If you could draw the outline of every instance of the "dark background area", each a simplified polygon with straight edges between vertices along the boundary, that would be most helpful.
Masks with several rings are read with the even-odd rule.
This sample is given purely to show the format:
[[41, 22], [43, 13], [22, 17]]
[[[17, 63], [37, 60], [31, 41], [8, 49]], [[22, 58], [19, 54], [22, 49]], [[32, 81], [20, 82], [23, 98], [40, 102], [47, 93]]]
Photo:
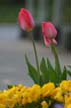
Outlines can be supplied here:
[[[17, 16], [19, 11], [21, 7], [26, 7], [26, 0], [0, 0], [0, 23], [15, 23], [17, 20]], [[71, 23], [71, 13], [70, 15], [71, 11], [71, 0], [62, 0], [63, 4], [62, 5], [62, 14], [63, 12], [62, 22], [67, 23], [65, 24], [70, 23]], [[46, 1], [45, 5], [46, 3], [45, 7], [47, 12], [46, 17], [45, 19], [47, 20], [47, 19], [50, 20], [51, 20], [53, 13], [53, 8], [54, 0], [47, 0], [49, 1], [46, 0]], [[39, 9], [39, 4], [38, 0], [34, 0], [33, 6], [34, 4], [33, 8], [34, 6], [34, 16], [36, 20], [37, 17], [37, 12]], [[28, 8], [29, 4], [29, 2], [27, 5]], [[47, 5], [48, 3], [50, 5], [47, 6]], [[48, 10], [49, 9], [49, 15], [48, 12]], [[48, 8], [47, 10], [47, 8], [48, 6]], [[47, 17], [47, 13], [48, 15]], [[41, 10], [40, 11], [41, 13]]]
[[21, 7], [25, 7], [25, 0], [0, 0], [0, 23], [13, 23], [17, 22], [17, 19], [18, 13]]

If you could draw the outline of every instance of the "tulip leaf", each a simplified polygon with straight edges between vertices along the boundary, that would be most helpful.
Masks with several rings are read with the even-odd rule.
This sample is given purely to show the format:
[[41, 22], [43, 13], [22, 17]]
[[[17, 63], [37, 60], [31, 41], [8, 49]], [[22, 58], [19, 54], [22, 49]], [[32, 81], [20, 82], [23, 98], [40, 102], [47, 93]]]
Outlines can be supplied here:
[[67, 65], [68, 69], [67, 72], [70, 77], [71, 77], [71, 65]]
[[44, 83], [45, 85], [45, 82], [43, 76], [44, 75], [40, 75], [40, 84], [42, 87]]
[[61, 71], [60, 63], [59, 60], [58, 55], [54, 46], [55, 45], [51, 45], [51, 50], [54, 56], [55, 60], [55, 70], [57, 74], [57, 79], [59, 80], [61, 76], [62, 72]]
[[36, 70], [34, 66], [31, 65], [26, 54], [25, 53], [25, 58], [28, 68], [28, 70], [29, 74], [28, 72], [29, 75], [35, 83], [40, 84], [40, 77], [37, 70]]
[[55, 71], [50, 62], [48, 58], [47, 57], [47, 62], [49, 74], [49, 81], [54, 82], [56, 85], [57, 81], [57, 76]]
[[42, 74], [44, 81], [44, 83], [47, 83], [49, 80], [49, 75], [48, 71], [45, 60], [43, 57], [40, 64], [41, 75]]
[[71, 71], [69, 70], [67, 70], [68, 75], [71, 77]]
[[68, 79], [67, 78], [67, 70], [65, 66], [64, 67], [63, 72], [61, 76], [61, 80], [60, 81]]

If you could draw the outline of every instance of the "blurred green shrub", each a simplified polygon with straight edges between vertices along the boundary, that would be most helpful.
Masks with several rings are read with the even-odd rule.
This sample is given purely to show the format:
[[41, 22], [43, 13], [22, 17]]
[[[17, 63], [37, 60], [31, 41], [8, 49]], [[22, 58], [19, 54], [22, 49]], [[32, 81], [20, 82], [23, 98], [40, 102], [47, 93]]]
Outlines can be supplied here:
[[21, 7], [25, 7], [25, 0], [0, 0], [0, 23], [13, 23], [17, 22], [17, 19], [18, 13]]
[[15, 4], [22, 4], [23, 3], [24, 4], [26, 0], [0, 0], [0, 5], [5, 5], [12, 4], [10, 5]]

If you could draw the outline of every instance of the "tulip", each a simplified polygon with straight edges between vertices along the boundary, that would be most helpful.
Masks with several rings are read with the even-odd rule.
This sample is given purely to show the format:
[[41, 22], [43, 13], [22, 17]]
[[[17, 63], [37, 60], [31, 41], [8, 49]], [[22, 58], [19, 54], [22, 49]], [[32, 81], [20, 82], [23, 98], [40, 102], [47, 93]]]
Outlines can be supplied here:
[[18, 21], [20, 28], [28, 32], [32, 30], [34, 27], [34, 22], [33, 18], [31, 14], [27, 9], [21, 8], [21, 9], [18, 16]]
[[64, 105], [60, 104], [56, 104], [55, 103], [54, 108], [64, 108]]
[[57, 33], [57, 31], [54, 25], [50, 22], [42, 22], [42, 31], [44, 42], [47, 47], [51, 45], [49, 44], [57, 44], [56, 40], [55, 40]]

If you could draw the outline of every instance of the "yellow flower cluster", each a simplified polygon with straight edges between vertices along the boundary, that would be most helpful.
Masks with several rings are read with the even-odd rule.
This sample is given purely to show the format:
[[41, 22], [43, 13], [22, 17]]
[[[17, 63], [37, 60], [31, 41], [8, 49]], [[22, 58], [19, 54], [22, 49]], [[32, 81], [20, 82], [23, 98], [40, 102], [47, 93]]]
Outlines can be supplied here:
[[63, 81], [62, 81], [58, 87], [55, 87], [54, 83], [50, 82], [46, 84], [44, 84], [41, 88], [39, 85], [35, 84], [31, 87], [26, 87], [21, 84], [20, 84], [16, 86], [14, 86], [10, 89], [5, 90], [1, 91], [0, 92], [0, 108], [16, 108], [15, 106], [16, 104], [20, 105], [24, 105], [28, 103], [31, 103], [36, 102], [41, 99], [42, 101], [40, 103], [41, 107], [44, 108], [49, 108], [50, 103], [51, 104], [50, 102], [45, 100], [45, 98], [49, 98], [49, 97], [55, 101], [57, 101], [63, 104], [64, 106], [64, 108], [71, 108], [71, 80], [65, 81], [67, 80]]

